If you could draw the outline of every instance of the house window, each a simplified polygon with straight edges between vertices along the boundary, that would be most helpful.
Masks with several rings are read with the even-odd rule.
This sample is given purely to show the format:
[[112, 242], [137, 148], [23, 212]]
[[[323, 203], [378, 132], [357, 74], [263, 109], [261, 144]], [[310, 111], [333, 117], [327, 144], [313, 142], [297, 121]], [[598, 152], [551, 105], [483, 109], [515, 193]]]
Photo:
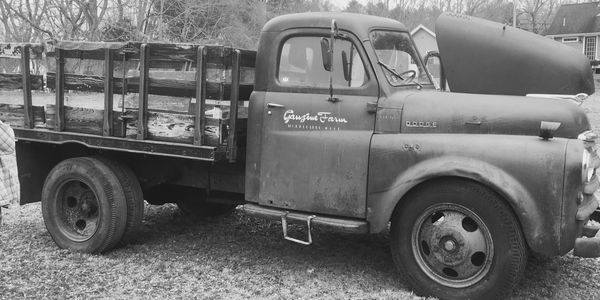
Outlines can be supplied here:
[[596, 37], [594, 36], [592, 37], [587, 37], [585, 38], [584, 55], [588, 57], [591, 60], [595, 60], [596, 48]]
[[563, 39], [562, 37], [562, 42], [565, 43], [578, 42], [578, 38], [576, 37], [564, 37]]

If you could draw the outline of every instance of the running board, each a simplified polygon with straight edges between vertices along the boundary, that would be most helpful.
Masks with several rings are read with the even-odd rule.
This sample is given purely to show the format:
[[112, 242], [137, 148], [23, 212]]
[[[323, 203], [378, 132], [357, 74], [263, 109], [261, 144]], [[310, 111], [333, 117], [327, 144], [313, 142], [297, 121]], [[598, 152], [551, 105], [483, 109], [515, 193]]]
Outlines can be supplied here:
[[[281, 220], [284, 239], [306, 245], [310, 245], [312, 242], [311, 228], [316, 227], [327, 228], [339, 232], [364, 234], [368, 233], [368, 223], [363, 220], [359, 220], [318, 215], [311, 214], [302, 212], [290, 211], [282, 209], [262, 206], [254, 204], [247, 204], [238, 206], [238, 210], [248, 215], [273, 220]], [[305, 241], [289, 237], [287, 233], [287, 227], [288, 221], [293, 221], [306, 223], [307, 227], [307, 241]]]

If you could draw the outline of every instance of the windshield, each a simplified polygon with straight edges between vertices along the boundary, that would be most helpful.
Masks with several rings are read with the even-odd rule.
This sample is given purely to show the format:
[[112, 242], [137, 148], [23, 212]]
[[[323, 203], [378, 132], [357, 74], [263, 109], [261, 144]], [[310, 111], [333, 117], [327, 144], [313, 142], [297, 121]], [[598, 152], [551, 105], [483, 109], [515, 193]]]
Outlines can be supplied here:
[[377, 56], [379, 65], [382, 69], [389, 83], [394, 86], [433, 84], [423, 67], [412, 43], [408, 33], [400, 32], [377, 30], [370, 33], [370, 38]]

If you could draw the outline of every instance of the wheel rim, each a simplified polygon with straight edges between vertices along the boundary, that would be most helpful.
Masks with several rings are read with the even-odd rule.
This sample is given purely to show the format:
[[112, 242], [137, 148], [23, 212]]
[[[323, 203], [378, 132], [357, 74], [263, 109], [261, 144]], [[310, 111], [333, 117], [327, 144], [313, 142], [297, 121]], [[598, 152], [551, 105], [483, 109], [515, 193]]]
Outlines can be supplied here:
[[77, 242], [82, 242], [91, 238], [95, 233], [98, 228], [99, 220], [99, 202], [95, 193], [86, 183], [78, 180], [64, 182], [58, 190], [57, 205], [57, 210], [59, 217], [58, 227], [60, 231], [70, 239]]
[[448, 287], [459, 288], [470, 286], [478, 282], [487, 275], [491, 267], [493, 256], [493, 243], [490, 232], [484, 222], [472, 211], [460, 205], [444, 203], [431, 206], [420, 215], [412, 229], [411, 240], [412, 250], [418, 264], [425, 274], [435, 281]]

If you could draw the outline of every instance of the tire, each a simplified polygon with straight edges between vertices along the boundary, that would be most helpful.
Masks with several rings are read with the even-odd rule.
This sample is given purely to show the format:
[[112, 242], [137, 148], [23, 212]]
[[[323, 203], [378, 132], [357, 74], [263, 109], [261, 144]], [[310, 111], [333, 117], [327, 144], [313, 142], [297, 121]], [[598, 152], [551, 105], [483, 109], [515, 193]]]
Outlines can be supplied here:
[[42, 212], [46, 227], [56, 244], [60, 247], [76, 252], [91, 253], [95, 254], [102, 253], [111, 249], [115, 246], [124, 234], [127, 222], [127, 206], [125, 192], [115, 172], [106, 164], [98, 159], [86, 157], [81, 157], [63, 160], [51, 170], [46, 179], [42, 191]]
[[433, 296], [442, 299], [493, 299], [500, 298], [508, 294], [521, 278], [527, 261], [527, 250], [520, 226], [511, 209], [497, 194], [481, 185], [467, 180], [445, 179], [417, 187], [393, 213], [391, 229], [391, 249], [394, 263], [417, 294]]
[[117, 177], [124, 191], [127, 209], [127, 219], [124, 233], [119, 244], [124, 245], [133, 240], [141, 228], [144, 212], [144, 201], [142, 189], [136, 175], [128, 166], [116, 161], [102, 157], [94, 157], [109, 167]]

